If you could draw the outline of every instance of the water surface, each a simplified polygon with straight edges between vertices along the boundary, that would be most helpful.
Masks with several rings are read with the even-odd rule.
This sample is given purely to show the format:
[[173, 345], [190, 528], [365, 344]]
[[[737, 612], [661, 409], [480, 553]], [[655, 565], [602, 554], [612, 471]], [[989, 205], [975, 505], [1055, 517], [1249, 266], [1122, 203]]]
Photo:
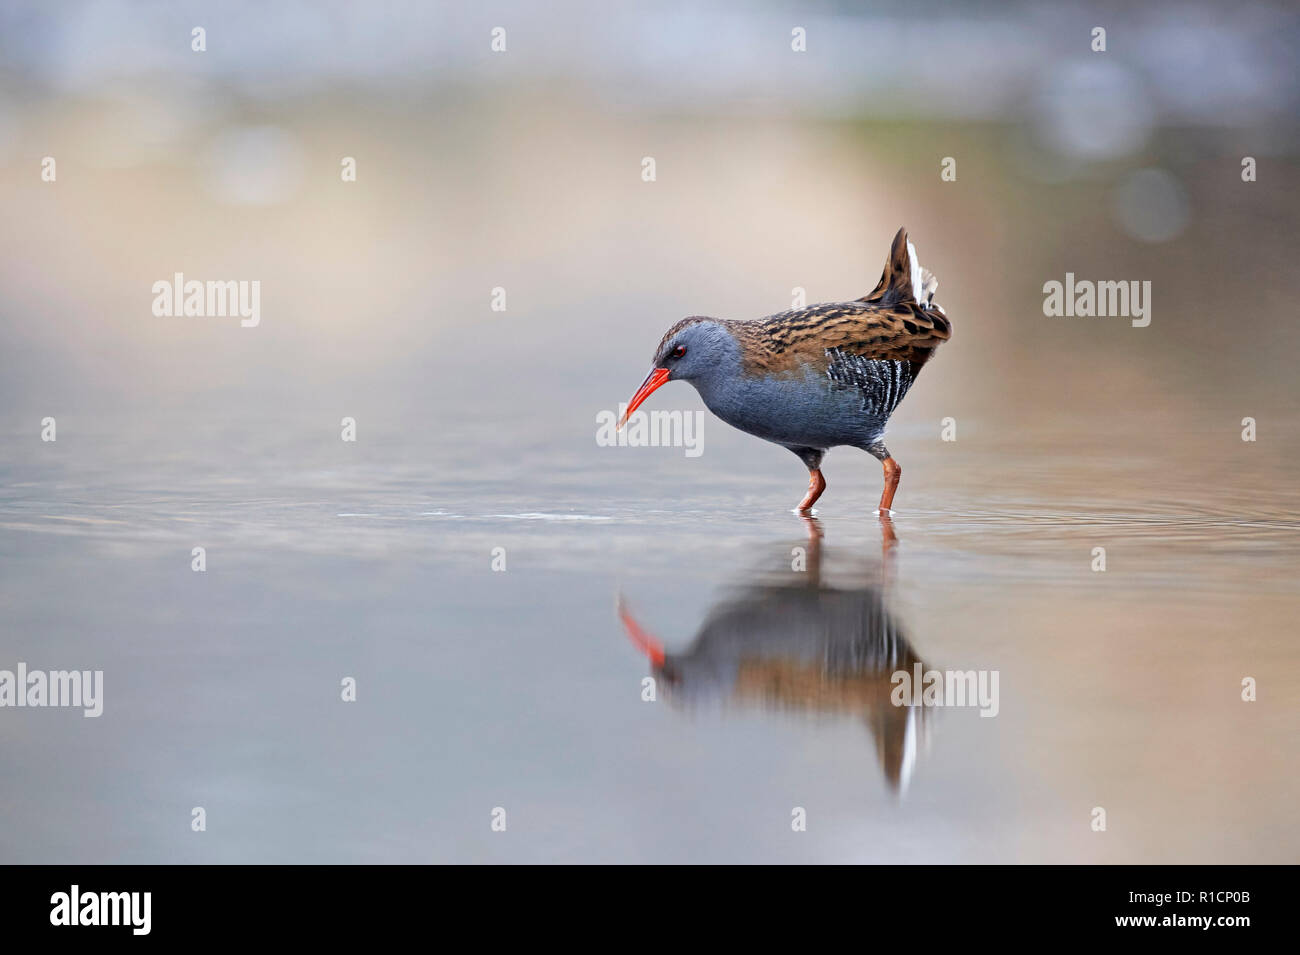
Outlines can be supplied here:
[[[1087, 444], [1031, 434], [1022, 444], [893, 440], [906, 472], [892, 523], [872, 516], [879, 465], [846, 449], [827, 458], [830, 486], [815, 523], [788, 512], [803, 490], [796, 460], [714, 430], [718, 443], [697, 460], [672, 449], [595, 448], [561, 462], [550, 438], [456, 469], [457, 443], [382, 441], [358, 449], [283, 437], [273, 442], [199, 436], [120, 443], [104, 428], [28, 449], [6, 467], [0, 504], [0, 602], [7, 627], [5, 666], [104, 670], [105, 715], [95, 720], [67, 710], [8, 710], [2, 720], [5, 816], [0, 856], [10, 862], [825, 861], [1295, 861], [1296, 570], [1300, 524], [1296, 493], [1264, 455], [1237, 471], [1239, 497], [1225, 497], [1194, 453], [1097, 455]], [[890, 673], [919, 661], [926, 667], [999, 671], [999, 713], [889, 705]], [[207, 572], [191, 571], [191, 547], [206, 547]], [[207, 832], [190, 831], [192, 807], [206, 808]], [[357, 702], [340, 701], [342, 678], [356, 678]], [[1242, 678], [1257, 680], [1258, 702], [1241, 701]], [[1107, 831], [1091, 831], [1093, 807], [1107, 809]], [[490, 830], [493, 808], [506, 809], [507, 831]], [[643, 702], [643, 678], [654, 675], [658, 699]], [[791, 831], [795, 807], [806, 810], [807, 832]], [[646, 659], [646, 637], [661, 644], [664, 660]]]

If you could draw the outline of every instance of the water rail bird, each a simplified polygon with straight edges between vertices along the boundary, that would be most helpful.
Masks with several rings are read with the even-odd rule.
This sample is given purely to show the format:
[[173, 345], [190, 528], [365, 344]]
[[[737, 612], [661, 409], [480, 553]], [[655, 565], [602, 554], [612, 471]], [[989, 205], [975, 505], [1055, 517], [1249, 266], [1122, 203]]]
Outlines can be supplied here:
[[886, 424], [937, 347], [950, 337], [952, 325], [934, 298], [938, 280], [922, 267], [905, 228], [896, 234], [882, 277], [873, 291], [857, 300], [806, 306], [748, 322], [696, 316], [679, 321], [668, 330], [655, 351], [652, 370], [632, 398], [618, 424], [620, 429], [650, 394], [671, 380], [690, 381], [713, 414], [736, 428], [794, 451], [810, 472], [809, 488], [796, 510], [807, 515], [827, 486], [820, 468], [825, 452], [835, 446], [850, 446], [864, 450], [882, 462], [884, 484], [878, 512], [889, 514], [902, 470], [882, 441]]

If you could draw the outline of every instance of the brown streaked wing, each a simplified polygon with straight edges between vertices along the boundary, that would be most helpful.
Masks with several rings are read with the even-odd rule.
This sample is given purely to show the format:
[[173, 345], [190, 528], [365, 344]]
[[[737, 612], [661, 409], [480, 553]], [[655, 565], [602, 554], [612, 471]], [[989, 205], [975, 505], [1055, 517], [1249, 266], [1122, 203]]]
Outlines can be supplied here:
[[744, 346], [752, 370], [781, 373], [806, 364], [820, 365], [826, 362], [826, 352], [833, 349], [870, 359], [908, 360], [918, 368], [927, 361], [934, 349], [951, 336], [951, 326], [943, 314], [908, 303], [881, 305], [856, 301], [809, 307], [784, 313], [759, 321], [734, 323], [731, 329]]

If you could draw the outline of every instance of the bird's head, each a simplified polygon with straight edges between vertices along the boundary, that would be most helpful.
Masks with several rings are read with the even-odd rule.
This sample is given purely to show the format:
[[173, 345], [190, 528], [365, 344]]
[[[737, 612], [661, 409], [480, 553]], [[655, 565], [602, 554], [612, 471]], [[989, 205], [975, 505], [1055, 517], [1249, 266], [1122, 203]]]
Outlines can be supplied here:
[[626, 606], [620, 594], [617, 605], [617, 611], [630, 641], [650, 662], [652, 675], [663, 688], [668, 698], [678, 703], [693, 703], [726, 697], [734, 680], [734, 664], [692, 651], [672, 654], [666, 653], [663, 643], [643, 628]]
[[738, 353], [738, 346], [734, 338], [721, 322], [711, 318], [692, 317], [683, 320], [671, 327], [661, 340], [653, 358], [651, 371], [629, 402], [626, 411], [616, 426], [621, 429], [628, 419], [650, 394], [669, 381], [682, 380], [695, 382], [715, 372], [720, 364]]

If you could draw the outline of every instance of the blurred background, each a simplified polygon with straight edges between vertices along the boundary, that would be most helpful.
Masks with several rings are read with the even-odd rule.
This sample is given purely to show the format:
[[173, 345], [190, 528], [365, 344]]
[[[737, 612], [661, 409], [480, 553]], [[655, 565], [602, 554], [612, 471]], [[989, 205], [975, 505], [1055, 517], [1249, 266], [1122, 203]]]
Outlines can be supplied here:
[[[0, 42], [0, 184], [5, 196], [1, 402], [8, 415], [211, 408], [264, 415], [320, 414], [322, 393], [372, 421], [434, 426], [472, 406], [525, 415], [539, 428], [627, 397], [663, 328], [686, 313], [750, 318], [787, 308], [796, 285], [813, 301], [855, 297], [874, 285], [894, 230], [907, 224], [961, 333], [942, 366], [964, 406], [1036, 414], [1062, 403], [1153, 414], [1228, 382], [1242, 405], [1289, 400], [1297, 326], [1283, 317], [1294, 298], [1298, 88], [1293, 53], [1300, 29], [1295, 8], [1270, 4], [915, 4], [905, 17], [868, 4], [491, 5], [95, 3], [5, 5]], [[151, 284], [178, 271], [197, 278], [260, 279], [264, 322], [253, 332], [222, 321], [154, 319]], [[1152, 281], [1153, 325], [1043, 318], [1042, 284], [1072, 270], [1078, 277]], [[524, 409], [503, 382], [548, 371]], [[40, 180], [42, 157], [57, 159], [57, 185]], [[357, 182], [341, 182], [341, 157], [356, 157]], [[507, 312], [489, 310], [492, 288], [508, 290]], [[1258, 182], [1241, 181], [1244, 156], [1258, 160]], [[641, 181], [642, 157], [656, 158], [657, 182]], [[1091, 52], [1093, 26], [1106, 28], [1106, 53]], [[206, 29], [207, 52], [191, 51], [192, 27]], [[494, 26], [506, 28], [506, 53], [491, 52]], [[956, 159], [956, 182], [940, 181], [942, 158]], [[793, 28], [806, 29], [807, 53], [791, 51]]]
[[[1300, 148], [1300, 12], [1278, 3], [497, 3], [11, 2], [0, 7], [0, 626], [4, 665], [106, 667], [107, 713], [98, 723], [35, 711], [1, 713], [8, 861], [417, 860], [1294, 861], [1297, 527]], [[664, 329], [687, 314], [749, 319], [787, 309], [797, 287], [813, 302], [856, 298], [874, 286], [897, 227], [907, 225], [955, 330], [893, 421], [890, 446], [903, 465], [897, 566], [886, 598], [925, 660], [1002, 669], [1003, 716], [940, 727], [901, 808], [860, 727], [755, 714], [705, 723], [638, 699], [644, 664], [620, 636], [615, 594], [683, 648], [726, 586], [751, 584], [753, 555], [781, 564], [806, 533], [788, 514], [807, 477], [791, 455], [706, 420], [705, 452], [598, 447], [595, 416], [630, 398]], [[879, 553], [876, 463], [840, 450], [827, 461], [826, 559], [854, 566]], [[179, 272], [194, 280], [260, 280], [262, 321], [154, 316], [152, 284]], [[1151, 320], [1045, 317], [1043, 285], [1077, 278], [1151, 282]], [[489, 842], [488, 806], [532, 806], [515, 843]], [[333, 693], [340, 673], [358, 674], [375, 705], [343, 717]], [[224, 804], [221, 838], [190, 839], [189, 807]], [[811, 837], [791, 845], [788, 806], [823, 797]], [[1096, 839], [1086, 813], [1111, 799], [1128, 827]], [[702, 409], [692, 388], [660, 390], [647, 408]], [[1269, 680], [1254, 711], [1237, 700], [1242, 675]], [[188, 569], [195, 544], [218, 556], [206, 578]], [[1106, 576], [1088, 569], [1097, 545], [1112, 549]], [[507, 574], [489, 572], [493, 546], [512, 554]], [[341, 417], [357, 419], [358, 442], [339, 441]], [[43, 417], [57, 418], [58, 442], [39, 440]], [[1241, 441], [1242, 418], [1257, 420], [1258, 441]], [[956, 419], [957, 442], [939, 440], [944, 417]]]

